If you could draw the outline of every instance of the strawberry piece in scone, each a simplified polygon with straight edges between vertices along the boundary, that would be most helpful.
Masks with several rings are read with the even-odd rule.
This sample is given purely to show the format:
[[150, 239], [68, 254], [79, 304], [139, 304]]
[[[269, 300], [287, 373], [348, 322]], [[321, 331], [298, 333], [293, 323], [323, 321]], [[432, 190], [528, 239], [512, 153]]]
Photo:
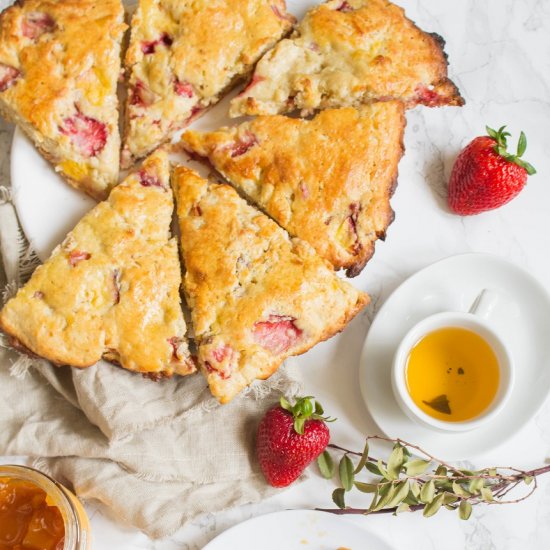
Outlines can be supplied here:
[[311, 9], [305, 16], [291, 37], [280, 42], [258, 62], [249, 86], [231, 102], [230, 116], [273, 114], [289, 112], [298, 109], [305, 113], [318, 109], [354, 106], [375, 101], [401, 100], [410, 107], [420, 104], [429, 106], [462, 105], [464, 101], [456, 87], [447, 75], [447, 59], [443, 49], [444, 40], [436, 34], [424, 32], [405, 16], [403, 9], [386, 0], [330, 0]]
[[55, 19], [48, 13], [38, 11], [32, 12], [33, 11], [27, 13], [23, 18], [21, 28], [23, 36], [35, 40], [39, 38], [43, 33], [53, 32], [56, 26]]
[[404, 109], [402, 102], [390, 101], [355, 108], [327, 109], [310, 120], [280, 116], [261, 116], [237, 126], [206, 133], [188, 131], [183, 134], [181, 144], [192, 156], [206, 157], [216, 170], [292, 235], [305, 240], [337, 269], [346, 269], [348, 276], [357, 276], [374, 252], [375, 242], [384, 236], [394, 216], [389, 202], [396, 185], [398, 164], [403, 151]]
[[61, 133], [69, 137], [76, 149], [85, 157], [95, 157], [104, 149], [108, 136], [108, 132], [105, 124], [94, 119], [78, 113], [65, 119], [59, 129]]
[[176, 241], [168, 237], [173, 208], [173, 196], [169, 184], [169, 165], [167, 153], [160, 151], [147, 158], [139, 171], [129, 176], [111, 192], [109, 198], [92, 209], [76, 226], [46, 262], [35, 271], [30, 280], [0, 312], [0, 328], [9, 335], [16, 346], [56, 363], [82, 367], [90, 366], [103, 357], [129, 370], [143, 373], [154, 379], [175, 373], [185, 375], [195, 371], [195, 365], [189, 353], [179, 292], [181, 274]]
[[190, 0], [140, 0], [133, 19], [130, 43], [126, 56], [129, 92], [127, 105], [122, 165], [127, 167], [169, 139], [175, 131], [188, 125], [216, 102], [239, 81], [247, 77], [256, 61], [283, 36], [291, 30], [295, 18], [287, 13], [284, 0], [221, 0], [213, 2]]
[[225, 404], [256, 379], [264, 379], [272, 375], [287, 357], [303, 353], [316, 344], [340, 331], [369, 301], [368, 296], [337, 277], [329, 265], [304, 241], [293, 239], [273, 221], [242, 199], [231, 186], [208, 182], [186, 167], [176, 166], [172, 177], [181, 234], [181, 248], [185, 271], [183, 286], [190, 308], [198, 351], [198, 361], [213, 394], [221, 402]]
[[3, 92], [15, 84], [16, 80], [20, 77], [20, 71], [10, 66], [4, 64], [0, 64], [0, 92]]
[[16, 3], [0, 14], [0, 114], [20, 126], [43, 155], [70, 184], [97, 199], [104, 199], [118, 180], [120, 139], [118, 127], [118, 101], [116, 92], [120, 69], [120, 45], [125, 28], [123, 7], [120, 0], [81, 0], [74, 2], [59, 0], [26, 0]]
[[253, 329], [254, 340], [263, 347], [275, 354], [280, 354], [285, 352], [289, 349], [299, 340], [302, 335], [303, 331], [296, 326], [295, 322], [295, 318], [271, 314], [266, 321], [260, 321], [255, 323]]

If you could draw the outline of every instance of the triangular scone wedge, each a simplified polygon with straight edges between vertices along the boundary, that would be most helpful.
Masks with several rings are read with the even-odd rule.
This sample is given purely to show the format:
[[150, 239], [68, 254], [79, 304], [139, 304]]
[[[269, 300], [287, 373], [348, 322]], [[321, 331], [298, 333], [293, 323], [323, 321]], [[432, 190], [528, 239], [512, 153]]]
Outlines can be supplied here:
[[354, 106], [374, 101], [401, 100], [409, 106], [420, 104], [429, 106], [462, 105], [464, 101], [455, 85], [447, 78], [447, 59], [443, 50], [444, 40], [437, 35], [424, 32], [405, 16], [403, 9], [386, 0], [330, 0], [308, 12], [290, 39], [283, 40], [260, 60], [248, 87], [231, 102], [230, 116], [285, 113], [298, 108], [304, 112], [332, 107]]
[[102, 358], [118, 363], [125, 369], [145, 373], [154, 378], [194, 372], [195, 368], [188, 351], [185, 322], [180, 304], [181, 273], [176, 240], [169, 237], [173, 206], [173, 197], [169, 182], [169, 163], [166, 153], [159, 151], [147, 159], [139, 171], [129, 176], [112, 191], [108, 199], [94, 207], [76, 226], [46, 262], [35, 271], [30, 280], [0, 312], [0, 328], [11, 336], [14, 344], [58, 364], [86, 367], [92, 365]]
[[386, 229], [393, 219], [390, 199], [396, 184], [398, 164], [403, 151], [404, 109], [400, 101], [378, 103], [356, 109], [348, 108], [322, 111], [313, 120], [295, 119], [279, 115], [259, 117], [234, 128], [226, 128], [210, 133], [186, 132], [182, 138], [183, 147], [193, 154], [206, 157], [219, 172], [292, 235], [307, 241], [337, 269], [346, 268], [348, 276], [357, 276], [374, 252], [375, 241], [385, 236]]
[[295, 18], [287, 13], [284, 0], [141, 0], [132, 21], [131, 40], [126, 56], [126, 69], [129, 76], [129, 92], [126, 113], [126, 122], [122, 160], [123, 167], [127, 167], [169, 139], [174, 131], [184, 127], [217, 101], [239, 81], [247, 77], [258, 58], [291, 30]]
[[120, 72], [120, 45], [125, 28], [123, 7], [119, 0], [21, 0], [0, 14], [0, 113], [9, 120], [19, 125], [31, 139], [41, 153], [70, 184], [97, 199], [104, 199], [118, 180], [120, 139], [118, 124], [118, 103], [116, 91]]
[[286, 232], [265, 215], [250, 205], [229, 185], [208, 182], [186, 167], [179, 166], [174, 169], [172, 179], [176, 197], [181, 236], [181, 249], [185, 268], [184, 287], [190, 309], [198, 350], [199, 364], [215, 397], [222, 403], [227, 403], [255, 379], [264, 379], [272, 375], [287, 357], [303, 353], [316, 344], [340, 331], [369, 301], [369, 297], [335, 275], [329, 264], [319, 257], [311, 246], [304, 241], [290, 238]]

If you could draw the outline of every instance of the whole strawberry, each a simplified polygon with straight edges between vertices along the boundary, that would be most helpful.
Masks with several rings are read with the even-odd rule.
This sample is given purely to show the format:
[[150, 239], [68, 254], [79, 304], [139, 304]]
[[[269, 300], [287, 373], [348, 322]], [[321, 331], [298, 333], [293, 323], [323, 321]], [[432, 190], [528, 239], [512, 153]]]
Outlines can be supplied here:
[[280, 401], [280, 405], [269, 410], [262, 419], [258, 429], [256, 445], [256, 452], [262, 470], [268, 483], [275, 487], [284, 487], [296, 480], [306, 467], [322, 453], [328, 444], [330, 437], [329, 429], [324, 422], [333, 420], [322, 416], [324, 412], [320, 404], [311, 397], [298, 398], [293, 406], [283, 396]]
[[524, 188], [528, 176], [536, 173], [535, 168], [521, 158], [526, 149], [527, 143], [525, 134], [521, 132], [515, 156], [507, 152], [507, 139], [510, 135], [503, 126], [497, 131], [486, 126], [488, 136], [477, 137], [461, 152], [456, 160], [451, 173], [448, 190], [448, 204], [451, 210], [460, 215], [472, 215], [497, 208], [505, 204], [515, 197]]

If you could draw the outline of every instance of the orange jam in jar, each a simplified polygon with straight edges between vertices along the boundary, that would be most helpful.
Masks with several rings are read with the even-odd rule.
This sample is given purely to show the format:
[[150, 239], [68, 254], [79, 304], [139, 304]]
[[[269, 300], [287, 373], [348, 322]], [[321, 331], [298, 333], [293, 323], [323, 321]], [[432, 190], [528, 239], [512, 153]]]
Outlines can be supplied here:
[[26, 466], [0, 466], [0, 550], [90, 550], [89, 523], [83, 507], [73, 494], [60, 484], [39, 471], [27, 467]]
[[45, 491], [29, 481], [10, 478], [0, 478], [0, 547], [7, 547], [16, 550], [63, 550], [65, 532], [63, 519], [58, 507], [52, 506]]

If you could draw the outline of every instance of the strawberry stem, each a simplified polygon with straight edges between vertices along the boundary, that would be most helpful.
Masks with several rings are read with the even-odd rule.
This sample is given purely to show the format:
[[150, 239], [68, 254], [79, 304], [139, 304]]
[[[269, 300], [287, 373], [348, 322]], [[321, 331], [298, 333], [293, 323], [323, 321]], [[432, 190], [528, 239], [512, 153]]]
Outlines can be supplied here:
[[296, 398], [296, 401], [293, 406], [283, 395], [280, 399], [280, 406], [285, 410], [292, 414], [294, 418], [294, 430], [299, 434], [303, 435], [305, 422], [308, 420], [321, 420], [327, 422], [332, 422], [337, 419], [325, 416], [323, 416], [324, 411], [320, 403], [315, 400], [312, 396], [300, 397]]
[[510, 162], [512, 162], [525, 169], [529, 176], [536, 173], [536, 169], [529, 163], [521, 158], [526, 151], [527, 143], [526, 137], [523, 131], [521, 131], [517, 147], [517, 151], [515, 155], [512, 154], [507, 151], [507, 138], [511, 136], [510, 132], [505, 131], [506, 126], [503, 126], [497, 131], [487, 126], [486, 127], [487, 134], [496, 142], [494, 149], [495, 152], [502, 157]]

